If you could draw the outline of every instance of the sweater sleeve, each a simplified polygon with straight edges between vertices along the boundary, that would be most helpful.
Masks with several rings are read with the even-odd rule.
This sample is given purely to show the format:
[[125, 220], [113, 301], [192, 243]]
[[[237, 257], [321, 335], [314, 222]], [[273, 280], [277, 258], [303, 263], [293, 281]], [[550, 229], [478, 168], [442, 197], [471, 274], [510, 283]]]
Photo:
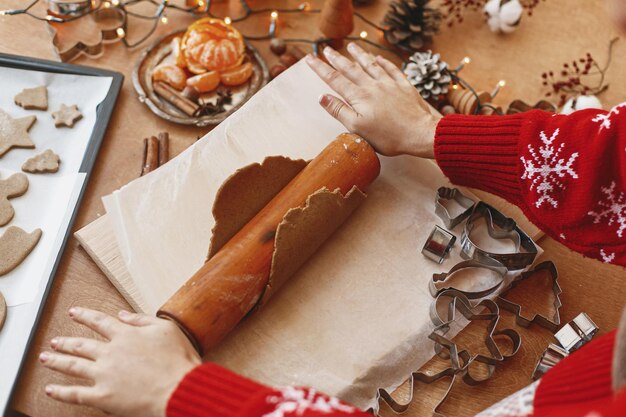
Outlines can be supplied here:
[[442, 171], [456, 184], [481, 189], [502, 197], [521, 208], [529, 219], [549, 235], [574, 250], [605, 262], [626, 266], [626, 102], [606, 112], [593, 109], [579, 111], [569, 115], [564, 115], [535, 111], [506, 116], [475, 116], [453, 115], [442, 118], [437, 127], [435, 141], [435, 158]]
[[166, 412], [167, 417], [282, 417], [295, 416], [306, 417], [323, 415], [329, 417], [371, 417], [371, 415], [360, 411], [355, 408], [336, 399], [317, 392], [311, 388], [288, 387], [277, 389], [268, 387], [234, 373], [214, 364], [206, 363], [195, 368], [185, 376], [169, 399]]

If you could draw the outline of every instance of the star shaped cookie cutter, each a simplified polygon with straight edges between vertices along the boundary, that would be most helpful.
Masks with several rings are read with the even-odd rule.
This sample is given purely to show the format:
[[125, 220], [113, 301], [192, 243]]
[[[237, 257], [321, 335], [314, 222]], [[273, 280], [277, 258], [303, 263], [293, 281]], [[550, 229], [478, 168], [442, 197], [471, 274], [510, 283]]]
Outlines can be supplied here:
[[[485, 263], [488, 258], [499, 262], [505, 266], [508, 270], [517, 270], [522, 269], [534, 262], [538, 249], [532, 238], [517, 226], [516, 222], [512, 219], [507, 217], [491, 206], [481, 201], [475, 205], [471, 214], [468, 218], [463, 232], [461, 238], [461, 255], [466, 259], [472, 259]], [[501, 253], [489, 252], [479, 247], [470, 237], [476, 221], [481, 218], [485, 218], [489, 235], [495, 239], [510, 239], [515, 243], [516, 253]]]
[[[521, 346], [521, 336], [514, 329], [496, 329], [500, 317], [498, 305], [490, 299], [483, 300], [474, 307], [465, 295], [457, 290], [451, 290], [442, 291], [431, 305], [430, 313], [431, 319], [436, 326], [430, 338], [435, 341], [435, 351], [440, 357], [447, 358], [442, 349], [444, 345], [450, 353], [459, 349], [456, 347], [452, 348], [448, 346], [455, 344], [444, 335], [450, 330], [450, 324], [455, 320], [457, 310], [469, 321], [483, 320], [489, 320], [485, 345], [490, 352], [490, 356], [479, 354], [471, 356], [463, 370], [463, 381], [469, 385], [476, 385], [489, 379], [493, 374], [497, 364], [515, 355]], [[512, 344], [512, 352], [506, 355], [501, 352], [493, 337], [502, 336], [509, 338]], [[469, 365], [474, 361], [485, 364], [487, 368], [487, 375], [483, 377], [476, 377], [470, 372]], [[448, 307], [447, 317], [443, 320], [439, 315], [437, 310], [438, 300], [445, 297], [451, 298]], [[488, 313], [477, 313], [473, 311], [480, 307], [487, 308]]]
[[[529, 327], [533, 322], [553, 332], [557, 331], [560, 324], [559, 308], [562, 306], [559, 296], [562, 292], [558, 280], [558, 272], [555, 264], [551, 261], [544, 261], [531, 270], [523, 273], [516, 277], [507, 289], [497, 297], [496, 302], [499, 307], [514, 314], [515, 318], [517, 324], [523, 327]], [[521, 282], [530, 278], [543, 271], [549, 272], [552, 282], [552, 290], [555, 297], [554, 304], [555, 311], [551, 319], [540, 314], [536, 314], [530, 319], [526, 318], [522, 316], [522, 305], [511, 302], [504, 297]]]
[[469, 364], [470, 356], [467, 351], [458, 352], [456, 344], [450, 343], [444, 338], [440, 339], [439, 335], [432, 333], [428, 336], [433, 341], [438, 342], [447, 349], [449, 349], [449, 354], [451, 366], [439, 372], [433, 374], [422, 372], [412, 372], [408, 380], [409, 382], [409, 397], [406, 402], [402, 402], [395, 400], [387, 390], [380, 388], [377, 391], [375, 407], [369, 409], [368, 411], [379, 417], [380, 405], [381, 401], [385, 402], [394, 413], [399, 414], [406, 412], [414, 401], [415, 389], [415, 380], [426, 384], [430, 384], [438, 381], [444, 378], [450, 378], [450, 382], [444, 394], [432, 410], [431, 417], [446, 417], [437, 411], [448, 398], [455, 381], [458, 374], [463, 373], [466, 368]]
[[[432, 296], [436, 297], [444, 291], [452, 289], [459, 291], [469, 299], [479, 299], [494, 293], [503, 283], [507, 270], [501, 263], [491, 259], [485, 259], [482, 263], [474, 260], [468, 260], [458, 263], [447, 272], [433, 274], [432, 278], [429, 282], [429, 290]], [[447, 278], [453, 275], [457, 272], [466, 269], [471, 269], [473, 268], [477, 268], [490, 270], [500, 275], [500, 280], [494, 285], [486, 289], [477, 291], [465, 291], [450, 286], [446, 287], [441, 287], [437, 285], [447, 280]]]
[[[470, 215], [475, 204], [474, 200], [466, 196], [459, 190], [455, 188], [440, 187], [437, 191], [435, 199], [435, 213], [440, 217], [447, 229], [451, 230], [459, 224]], [[445, 200], [454, 200], [459, 205], [465, 209], [463, 212], [454, 217], [451, 216], [447, 208], [441, 202]]]
[[[73, 45], [66, 49], [61, 50], [61, 40], [60, 31], [67, 29], [62, 29], [62, 25], [68, 25], [73, 23], [55, 23], [48, 20], [48, 26], [52, 36], [52, 41], [54, 49], [62, 62], [68, 62], [76, 58], [82, 54], [92, 58], [100, 56], [103, 52], [105, 43], [109, 43], [121, 40], [124, 38], [127, 28], [127, 14], [117, 7], [102, 7], [92, 11], [90, 15], [95, 23], [106, 21], [115, 23], [99, 30], [98, 40], [92, 44], [77, 40]], [[84, 19], [80, 19], [76, 21], [79, 22]]]

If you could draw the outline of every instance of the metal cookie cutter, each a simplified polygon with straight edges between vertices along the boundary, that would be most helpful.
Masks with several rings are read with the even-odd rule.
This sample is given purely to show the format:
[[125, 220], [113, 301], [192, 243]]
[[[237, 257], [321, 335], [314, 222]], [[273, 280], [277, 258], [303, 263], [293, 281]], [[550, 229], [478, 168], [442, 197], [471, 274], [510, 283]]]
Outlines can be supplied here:
[[446, 256], [450, 251], [456, 241], [456, 237], [451, 233], [436, 225], [435, 227], [429, 236], [422, 250], [422, 254], [428, 258], [440, 264], [443, 262]]
[[[523, 273], [518, 276], [504, 292], [497, 297], [496, 302], [500, 308], [515, 314], [516, 323], [523, 327], [529, 327], [533, 322], [553, 332], [557, 330], [560, 323], [559, 309], [562, 305], [559, 296], [562, 292], [558, 282], [558, 272], [555, 264], [551, 261], [546, 261], [539, 264], [532, 270]], [[521, 315], [522, 305], [510, 301], [505, 298], [506, 294], [521, 282], [534, 276], [541, 271], [549, 271], [552, 281], [552, 290], [555, 297], [554, 304], [555, 311], [553, 317], [550, 319], [536, 313], [530, 320]]]
[[[460, 223], [471, 214], [475, 201], [466, 196], [459, 190], [455, 188], [440, 187], [437, 191], [435, 202], [435, 213], [440, 217], [447, 229], [452, 229]], [[454, 217], [451, 216], [447, 208], [442, 204], [442, 200], [454, 200], [459, 205], [465, 209], [462, 213]]]
[[[536, 244], [522, 229], [518, 227], [515, 221], [505, 216], [500, 212], [491, 206], [481, 201], [474, 208], [466, 223], [461, 239], [462, 256], [467, 259], [473, 259], [483, 263], [487, 259], [493, 259], [503, 264], [507, 269], [512, 270], [522, 269], [531, 264], [534, 260], [538, 251]], [[474, 222], [483, 216], [486, 220], [489, 235], [495, 239], [511, 239], [515, 244], [517, 252], [504, 254], [499, 253], [487, 252], [476, 245], [471, 239], [470, 235], [474, 226]]]
[[425, 384], [431, 384], [443, 378], [450, 378], [450, 382], [443, 396], [435, 406], [432, 411], [432, 417], [446, 417], [437, 411], [448, 397], [456, 378], [456, 375], [464, 370], [468, 364], [469, 360], [469, 355], [466, 351], [456, 352], [456, 345], [445, 345], [450, 349], [451, 367], [445, 369], [435, 374], [430, 374], [422, 372], [413, 372], [408, 379], [409, 383], [409, 399], [405, 402], [400, 402], [394, 399], [388, 391], [382, 388], [378, 388], [376, 399], [376, 406], [368, 410], [368, 411], [379, 417], [380, 407], [380, 402], [383, 401], [398, 415], [407, 411], [414, 400], [415, 388], [415, 382], [416, 380]]
[[[478, 262], [474, 260], [468, 260], [460, 262], [447, 272], [437, 274], [433, 274], [432, 278], [429, 282], [429, 289], [432, 296], [435, 297], [445, 290], [454, 289], [465, 295], [469, 299], [475, 299], [482, 298], [495, 292], [502, 284], [507, 270], [503, 265], [496, 261], [488, 259], [483, 262]], [[436, 284], [442, 282], [458, 271], [471, 268], [479, 268], [491, 270], [499, 274], [501, 279], [493, 287], [478, 291], [465, 291], [452, 287], [441, 287]]]
[[[471, 321], [480, 320], [489, 320], [485, 342], [491, 356], [487, 356], [480, 354], [471, 357], [463, 373], [463, 379], [466, 384], [476, 385], [490, 378], [495, 370], [496, 364], [515, 355], [521, 346], [521, 335], [512, 329], [495, 330], [499, 319], [499, 309], [495, 302], [487, 299], [472, 307], [470, 301], [460, 292], [456, 290], [447, 290], [442, 292], [431, 306], [431, 321], [437, 326], [429, 338], [435, 341], [435, 352], [442, 357], [442, 346], [446, 346], [450, 352], [457, 351], [456, 345], [453, 350], [447, 346], [455, 344], [444, 336], [455, 319], [456, 310], [460, 312], [465, 318]], [[493, 338], [497, 336], [504, 336], [510, 339], [513, 347], [512, 352], [504, 356]], [[448, 306], [448, 317], [443, 321], [439, 316], [437, 310], [437, 300], [443, 297], [451, 297], [452, 299]], [[487, 376], [475, 377], [470, 373], [469, 364], [474, 361], [487, 365]], [[474, 309], [486, 308], [489, 313], [475, 313]]]
[[551, 343], [546, 349], [539, 360], [533, 372], [532, 377], [533, 380], [536, 380], [540, 378], [548, 371], [552, 368], [558, 363], [562, 360], [566, 358], [569, 354], [566, 350], [559, 346]]
[[563, 326], [560, 330], [556, 332], [554, 336], [560, 344], [567, 352], [571, 353], [578, 349], [591, 340], [593, 336], [597, 333], [599, 329], [586, 313], [582, 312], [571, 321]]

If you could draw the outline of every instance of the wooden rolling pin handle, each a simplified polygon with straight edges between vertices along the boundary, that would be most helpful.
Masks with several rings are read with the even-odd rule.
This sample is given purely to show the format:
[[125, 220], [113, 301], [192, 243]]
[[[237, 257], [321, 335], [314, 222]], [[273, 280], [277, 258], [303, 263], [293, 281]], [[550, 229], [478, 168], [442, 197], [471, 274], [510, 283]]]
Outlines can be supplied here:
[[364, 192], [380, 173], [380, 163], [374, 150], [366, 141], [353, 134], [341, 134], [314, 159], [213, 257], [207, 262], [162, 306], [157, 315], [174, 320], [183, 330], [202, 354], [218, 343], [233, 329], [258, 302], [268, 283], [274, 247], [274, 236], [279, 224], [290, 209], [304, 206], [308, 197], [315, 192], [323, 188], [333, 191], [339, 188], [344, 195], [355, 186]]

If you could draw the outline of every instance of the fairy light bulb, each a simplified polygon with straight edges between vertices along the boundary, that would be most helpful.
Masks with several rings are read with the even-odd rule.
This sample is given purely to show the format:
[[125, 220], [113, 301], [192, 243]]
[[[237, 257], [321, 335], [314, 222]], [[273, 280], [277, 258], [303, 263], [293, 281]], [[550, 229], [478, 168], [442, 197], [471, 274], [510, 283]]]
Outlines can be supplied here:
[[105, 8], [109, 8], [111, 7], [111, 3], [107, 1], [106, 0], [103, 4], [104, 9]]
[[119, 0], [111, 0], [111, 4], [114, 6], [118, 6], [120, 4]]
[[124, 29], [120, 27], [116, 29], [116, 33], [119, 38], [124, 38], [126, 34]]
[[453, 84], [452, 88], [453, 90], [457, 90], [458, 88], [458, 84]]
[[205, 4], [203, 0], [199, 0], [197, 4], [197, 5], [199, 8], [203, 8]]
[[232, 19], [231, 18], [227, 16], [227, 17], [224, 18], [224, 23], [228, 25], [230, 25], [232, 23]]
[[359, 35], [361, 39], [366, 39], [368, 35], [369, 34], [365, 31], [361, 31]]
[[471, 59], [470, 58], [466, 56], [466, 57], [463, 58], [463, 62], [464, 64], [468, 64], [471, 63]]
[[504, 80], [500, 80], [498, 83], [498, 84], [500, 87], [504, 87], [506, 85], [506, 81]]
[[496, 86], [492, 92], [491, 93], [491, 97], [494, 98], [499, 93], [500, 89], [506, 85], [506, 81], [504, 80], [500, 80], [496, 85]]
[[270, 17], [273, 19], [271, 20], [276, 20], [278, 16], [278, 12], [276, 11], [272, 11], [270, 15]]
[[168, 23], [168, 19], [167, 16], [163, 15], [161, 18], [161, 22], [164, 24], [167, 24]]
[[304, 2], [299, 5], [299, 9], [304, 11], [308, 11], [310, 8], [310, 4], [308, 2]]

